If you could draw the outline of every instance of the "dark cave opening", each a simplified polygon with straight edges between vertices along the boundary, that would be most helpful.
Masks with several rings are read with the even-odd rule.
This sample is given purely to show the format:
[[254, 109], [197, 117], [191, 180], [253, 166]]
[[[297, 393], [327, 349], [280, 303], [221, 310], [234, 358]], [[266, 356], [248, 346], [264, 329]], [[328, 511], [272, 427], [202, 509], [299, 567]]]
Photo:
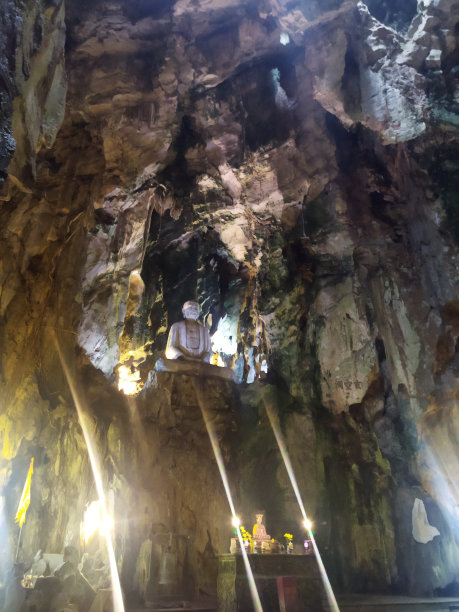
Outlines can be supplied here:
[[361, 111], [361, 98], [360, 75], [360, 69], [359, 64], [351, 47], [349, 41], [345, 56], [345, 68], [341, 83], [343, 94], [344, 110], [351, 116], [358, 115]]
[[366, 3], [372, 15], [381, 22], [402, 33], [406, 33], [410, 25], [413, 18], [417, 12], [417, 0], [403, 0], [403, 2], [398, 2], [395, 0], [366, 0]]
[[277, 144], [285, 141], [288, 137], [293, 126], [297, 87], [295, 63], [300, 59], [299, 50], [293, 47], [276, 54], [271, 55], [261, 61], [245, 64], [238, 72], [231, 81], [223, 82], [217, 89], [217, 98], [223, 100], [232, 99], [234, 104], [239, 104], [238, 113], [244, 126], [245, 145], [252, 151], [269, 144]]
[[450, 233], [457, 245], [459, 242], [459, 147], [454, 143], [446, 143], [442, 149], [437, 146], [429, 148], [429, 150], [421, 159], [421, 164], [428, 169], [430, 176], [432, 177], [435, 189], [442, 199], [442, 204], [446, 218], [442, 224], [444, 231]]

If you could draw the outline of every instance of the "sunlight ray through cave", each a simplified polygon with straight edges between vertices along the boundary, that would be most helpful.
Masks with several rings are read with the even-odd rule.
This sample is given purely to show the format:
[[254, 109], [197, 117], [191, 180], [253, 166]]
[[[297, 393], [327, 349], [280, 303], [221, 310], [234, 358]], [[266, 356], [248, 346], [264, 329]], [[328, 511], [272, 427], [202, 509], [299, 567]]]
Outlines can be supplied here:
[[208, 410], [201, 382], [195, 379], [193, 382], [195, 391], [212, 448], [228, 501], [232, 517], [232, 525], [237, 530], [237, 534], [247, 576], [251, 597], [255, 612], [263, 612], [263, 610], [259, 595], [242, 536], [240, 528], [240, 522], [234, 504], [230, 488], [226, 470], [217, 435], [208, 414]]
[[298, 503], [301, 514], [303, 518], [304, 527], [306, 528], [314, 550], [319, 568], [321, 577], [326, 595], [330, 608], [334, 612], [339, 612], [339, 607], [319, 551], [317, 546], [312, 528], [312, 523], [306, 512], [298, 486], [286, 445], [279, 426], [278, 418], [266, 397], [264, 403], [267, 415], [287, 472]]
[[89, 417], [83, 396], [71, 374], [55, 333], [53, 333], [53, 337], [55, 345], [74, 403], [86, 445], [87, 450], [99, 500], [103, 523], [106, 527], [103, 534], [105, 536], [109, 561], [112, 586], [112, 595], [114, 612], [124, 612], [125, 609], [115, 554], [112, 539], [110, 526], [113, 519], [109, 516], [101, 469], [98, 457], [95, 443], [92, 438], [87, 422]]

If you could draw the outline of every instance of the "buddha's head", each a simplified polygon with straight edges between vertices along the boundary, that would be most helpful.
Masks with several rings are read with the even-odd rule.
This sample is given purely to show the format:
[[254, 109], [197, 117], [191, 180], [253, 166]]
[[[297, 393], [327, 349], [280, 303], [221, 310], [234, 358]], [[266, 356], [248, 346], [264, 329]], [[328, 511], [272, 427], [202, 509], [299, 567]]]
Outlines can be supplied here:
[[184, 303], [182, 308], [182, 312], [185, 319], [190, 319], [195, 320], [199, 317], [200, 308], [199, 304], [195, 301], [190, 300]]
[[264, 513], [258, 513], [254, 516], [256, 516], [256, 520], [258, 524], [262, 524], [263, 514]]

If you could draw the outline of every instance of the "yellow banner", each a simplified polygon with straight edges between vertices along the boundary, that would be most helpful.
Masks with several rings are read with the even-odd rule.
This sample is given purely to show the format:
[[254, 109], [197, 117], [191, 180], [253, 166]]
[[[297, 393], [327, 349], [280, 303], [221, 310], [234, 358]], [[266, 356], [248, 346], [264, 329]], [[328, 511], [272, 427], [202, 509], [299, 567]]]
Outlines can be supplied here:
[[30, 503], [30, 497], [31, 479], [33, 471], [33, 465], [34, 459], [32, 456], [29, 468], [26, 481], [24, 486], [22, 494], [15, 519], [15, 522], [19, 523], [20, 527], [22, 527], [25, 521], [26, 513]]

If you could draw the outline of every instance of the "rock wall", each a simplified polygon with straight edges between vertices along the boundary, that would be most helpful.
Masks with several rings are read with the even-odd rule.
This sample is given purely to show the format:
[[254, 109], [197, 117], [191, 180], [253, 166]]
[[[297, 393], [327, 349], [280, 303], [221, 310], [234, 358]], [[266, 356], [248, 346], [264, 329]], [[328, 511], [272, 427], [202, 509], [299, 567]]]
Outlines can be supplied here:
[[[220, 362], [234, 369], [237, 386], [217, 386], [212, 408], [222, 407], [223, 425], [233, 436], [223, 442], [232, 484], [246, 522], [256, 507], [266, 508], [268, 529], [277, 536], [288, 530], [300, 539], [299, 513], [263, 408], [266, 401], [278, 412], [292, 460], [331, 578], [338, 589], [430, 593], [455, 581], [458, 555], [457, 538], [457, 347], [459, 311], [457, 284], [457, 4], [447, 0], [405, 3], [343, 1], [286, 3], [282, 1], [66, 2], [41, 2], [8, 5], [1, 19], [5, 61], [0, 65], [3, 87], [0, 108], [2, 193], [0, 286], [2, 405], [0, 420], [4, 514], [14, 544], [12, 520], [31, 453], [36, 457], [33, 499], [22, 545], [28, 559], [39, 546], [56, 553], [65, 543], [79, 543], [79, 523], [94, 491], [86, 450], [55, 345], [56, 338], [88, 404], [106, 483], [118, 505], [117, 552], [125, 591], [146, 598], [145, 553], [157, 534], [178, 533], [189, 545], [188, 575], [194, 587], [212, 591], [213, 554], [225, 550], [231, 533], [226, 502], [189, 382], [178, 375], [151, 374], [154, 363], [164, 349], [169, 325], [180, 317], [181, 303], [193, 296], [200, 301]], [[424, 500], [429, 520], [441, 533], [426, 545], [413, 540], [411, 514], [415, 498]], [[118, 388], [127, 382], [141, 395], [128, 403]]]

